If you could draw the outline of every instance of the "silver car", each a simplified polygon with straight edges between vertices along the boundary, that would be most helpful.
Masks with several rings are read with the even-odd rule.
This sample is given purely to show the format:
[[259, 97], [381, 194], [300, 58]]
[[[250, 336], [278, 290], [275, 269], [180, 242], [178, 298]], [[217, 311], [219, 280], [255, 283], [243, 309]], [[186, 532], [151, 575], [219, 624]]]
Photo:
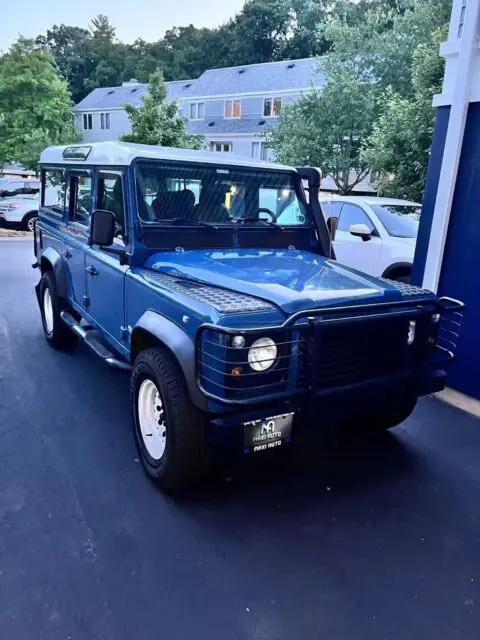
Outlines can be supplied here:
[[31, 196], [26, 196], [14, 198], [5, 198], [0, 201], [0, 224], [11, 227], [20, 227], [29, 231], [33, 231], [35, 222], [38, 215], [39, 203], [39, 193]]

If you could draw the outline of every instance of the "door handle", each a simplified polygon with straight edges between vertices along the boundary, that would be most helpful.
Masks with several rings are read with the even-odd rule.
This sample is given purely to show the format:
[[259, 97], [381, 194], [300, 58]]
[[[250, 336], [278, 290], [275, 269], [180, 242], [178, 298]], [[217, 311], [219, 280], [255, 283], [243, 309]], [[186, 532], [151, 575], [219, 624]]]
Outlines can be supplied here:
[[92, 277], [98, 275], [98, 272], [96, 268], [91, 265], [90, 264], [87, 268], [86, 266], [86, 270]]
[[63, 252], [63, 256], [67, 259], [70, 259], [72, 256], [71, 252], [67, 249]]

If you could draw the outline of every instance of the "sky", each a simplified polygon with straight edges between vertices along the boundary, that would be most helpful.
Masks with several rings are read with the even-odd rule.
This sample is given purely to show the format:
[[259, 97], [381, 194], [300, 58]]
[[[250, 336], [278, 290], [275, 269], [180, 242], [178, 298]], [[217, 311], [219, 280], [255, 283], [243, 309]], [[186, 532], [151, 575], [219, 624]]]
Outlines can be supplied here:
[[117, 37], [124, 42], [131, 43], [139, 36], [147, 41], [156, 41], [171, 27], [192, 24], [197, 27], [208, 27], [217, 26], [230, 18], [242, 8], [245, 0], [83, 0], [77, 1], [71, 0], [0, 0], [0, 50], [6, 51], [18, 36], [33, 37], [44, 32], [53, 25], [62, 23], [73, 26], [88, 27], [90, 20], [100, 13], [107, 15], [117, 30]]

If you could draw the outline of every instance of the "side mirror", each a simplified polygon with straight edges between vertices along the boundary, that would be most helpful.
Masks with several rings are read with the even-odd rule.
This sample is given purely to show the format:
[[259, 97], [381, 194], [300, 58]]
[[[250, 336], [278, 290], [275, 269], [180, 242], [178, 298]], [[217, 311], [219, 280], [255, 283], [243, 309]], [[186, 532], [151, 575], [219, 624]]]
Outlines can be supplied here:
[[374, 229], [363, 223], [353, 224], [349, 226], [349, 232], [353, 235], [361, 238], [365, 241], [370, 240], [372, 235], [373, 235]]
[[91, 222], [89, 244], [104, 247], [109, 246], [114, 242], [116, 216], [111, 211], [103, 210], [96, 210], [92, 213]]

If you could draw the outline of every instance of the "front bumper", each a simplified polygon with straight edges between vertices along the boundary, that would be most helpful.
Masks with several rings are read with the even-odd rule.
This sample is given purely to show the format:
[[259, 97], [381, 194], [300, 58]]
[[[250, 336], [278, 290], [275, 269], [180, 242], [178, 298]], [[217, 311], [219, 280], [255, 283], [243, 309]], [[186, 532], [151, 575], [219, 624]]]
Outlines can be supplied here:
[[[463, 303], [449, 298], [436, 299], [433, 294], [428, 298], [404, 300], [400, 302], [320, 309], [297, 313], [286, 320], [280, 327], [235, 329], [203, 324], [197, 335], [197, 382], [202, 392], [209, 400], [211, 413], [233, 413], [250, 411], [251, 407], [278, 406], [284, 402], [302, 404], [304, 396], [322, 398], [322, 413], [328, 399], [342, 397], [342, 403], [350, 404], [350, 399], [358, 390], [365, 395], [367, 388], [378, 394], [383, 385], [394, 390], [399, 385], [407, 385], [416, 396], [440, 390], [445, 384], [446, 375], [442, 367], [453, 357], [462, 317]], [[249, 344], [260, 336], [271, 336], [279, 346], [276, 368], [258, 375], [248, 368], [247, 355]], [[242, 349], [234, 349], [230, 338], [235, 335], [243, 335], [247, 345]], [[413, 346], [407, 346], [407, 332], [413, 320], [416, 327], [416, 337]], [[440, 313], [441, 321], [433, 326], [433, 316]]]

